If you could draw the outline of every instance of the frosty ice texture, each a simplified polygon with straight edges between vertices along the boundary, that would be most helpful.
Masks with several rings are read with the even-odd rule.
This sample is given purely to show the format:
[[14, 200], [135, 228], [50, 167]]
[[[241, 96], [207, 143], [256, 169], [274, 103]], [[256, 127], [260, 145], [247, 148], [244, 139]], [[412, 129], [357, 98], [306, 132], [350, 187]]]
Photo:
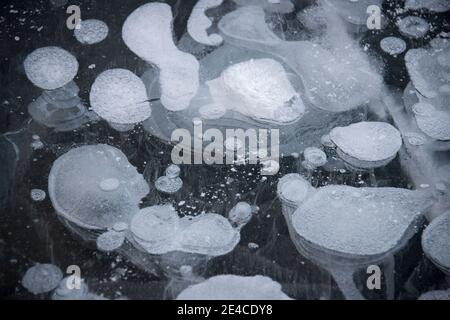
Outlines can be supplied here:
[[423, 132], [428, 136], [434, 139], [443, 141], [450, 140], [450, 111], [441, 111], [437, 110], [433, 105], [426, 103], [418, 103], [412, 106], [412, 110], [415, 116], [416, 121], [419, 128]]
[[256, 6], [248, 6], [236, 10], [223, 17], [219, 24], [219, 28], [223, 35], [226, 42], [238, 46], [271, 54], [283, 59], [285, 63], [291, 67], [303, 81], [308, 98], [316, 107], [333, 112], [340, 112], [352, 109], [369, 102], [378, 96], [381, 83], [381, 77], [373, 71], [367, 59], [358, 46], [347, 34], [340, 18], [325, 7], [313, 12], [318, 12], [320, 17], [327, 23], [327, 37], [315, 43], [310, 41], [284, 41], [278, 38], [268, 27], [265, 22], [263, 9]]
[[23, 277], [22, 281], [22, 285], [29, 291], [34, 294], [39, 294], [48, 292], [54, 289], [58, 286], [60, 282], [63, 277], [62, 271], [56, 266], [52, 264], [36, 264], [36, 265], [28, 269]]
[[216, 256], [225, 254], [232, 250], [239, 241], [240, 237], [239, 231], [233, 228], [228, 220], [221, 216], [216, 214], [207, 213], [194, 217], [187, 217], [180, 218], [172, 206], [168, 205], [160, 205], [146, 208], [139, 211], [133, 218], [130, 225], [131, 236], [134, 241], [147, 252], [153, 254], [162, 254], [174, 251], [179, 251], [189, 253], [195, 253], [212, 256]]
[[122, 246], [122, 245], [125, 240], [125, 236], [124, 232], [120, 232], [113, 230], [109, 230], [98, 237], [96, 242], [97, 246], [98, 249], [102, 251], [109, 252], [117, 249]]
[[292, 223], [295, 230], [299, 235], [308, 241], [320, 246], [339, 253], [365, 256], [385, 254], [399, 245], [404, 235], [417, 219], [431, 204], [431, 196], [422, 192], [396, 188], [357, 188], [346, 186], [331, 185], [320, 188], [303, 202], [292, 216]]
[[[277, 194], [289, 208], [289, 215], [291, 215], [296, 208], [300, 204], [307, 198], [309, 194], [313, 189], [310, 183], [304, 178], [300, 174], [291, 173], [283, 176], [279, 181], [277, 188]], [[284, 212], [284, 205], [283, 210]]]
[[78, 96], [79, 87], [72, 81], [78, 71], [78, 63], [75, 57], [65, 50], [58, 47], [44, 47], [35, 50], [28, 55], [24, 62], [25, 73], [31, 82], [44, 90], [43, 94], [34, 101], [29, 104], [28, 109], [29, 113], [35, 121], [51, 128], [54, 128], [59, 131], [68, 131], [77, 128], [89, 120], [90, 116], [85, 107]]
[[450, 212], [446, 212], [433, 220], [427, 227], [422, 235], [422, 246], [425, 253], [433, 263], [448, 275], [450, 275]]
[[[448, 108], [448, 101], [450, 97], [450, 68], [448, 58], [450, 55], [450, 47], [448, 39], [436, 38], [430, 42], [430, 47], [409, 50], [405, 56], [406, 66], [411, 79], [412, 84], [409, 89], [405, 89], [405, 98], [410, 98], [404, 102], [410, 107], [417, 101], [432, 104], [437, 110], [449, 113]], [[408, 90], [412, 91], [412, 94], [408, 94]]]
[[358, 25], [366, 25], [369, 15], [367, 12], [369, 6], [373, 5], [377, 6], [381, 8], [383, 0], [325, 0], [325, 3], [329, 5], [344, 19], [351, 23]]
[[411, 9], [415, 10], [424, 8], [430, 11], [435, 12], [444, 12], [450, 10], [450, 2], [447, 0], [406, 0], [405, 3], [405, 8], [407, 9]]
[[448, 102], [450, 95], [450, 68], [448, 58], [450, 55], [450, 47], [448, 39], [438, 37], [430, 41], [430, 45], [427, 47], [409, 50], [405, 56], [406, 66], [411, 79], [411, 83], [407, 87], [404, 92], [404, 102], [407, 110], [415, 119], [418, 129], [424, 133], [429, 137], [428, 145], [433, 149], [440, 150], [448, 150], [450, 146], [447, 143], [450, 137], [449, 125], [450, 121], [450, 115], [448, 107]]
[[42, 201], [46, 198], [46, 194], [44, 190], [38, 189], [32, 189], [30, 193], [32, 200], [38, 202]]
[[450, 290], [436, 290], [434, 291], [430, 291], [422, 294], [418, 299], [419, 300], [450, 300]]
[[178, 295], [177, 300], [289, 300], [291, 299], [283, 292], [280, 284], [267, 277], [258, 275], [256, 276], [248, 277], [233, 275], [221, 275], [212, 277], [198, 284], [190, 286], [184, 290]]
[[103, 21], [95, 19], [88, 19], [86, 20], [82, 20], [79, 25], [75, 28], [74, 33], [75, 37], [80, 43], [89, 45], [98, 43], [102, 41], [107, 37], [109, 30], [108, 26]]
[[298, 94], [292, 86], [282, 65], [278, 62], [272, 59], [256, 59], [235, 64], [224, 70], [220, 77], [214, 80], [207, 82], [214, 104], [220, 106], [240, 112], [252, 118], [280, 122], [291, 122], [299, 119], [305, 111], [305, 107], [301, 99]]
[[325, 165], [327, 162], [327, 157], [325, 153], [325, 152], [318, 148], [314, 147], [309, 147], [304, 150], [304, 155], [305, 161], [308, 167], [314, 169], [321, 166]]
[[289, 0], [232, 0], [237, 4], [241, 6], [258, 6], [262, 7], [266, 11], [272, 13], [286, 14], [293, 12], [295, 8], [293, 3]]
[[90, 95], [90, 102], [93, 109], [99, 116], [109, 122], [119, 124], [130, 124], [142, 122], [151, 116], [151, 108], [149, 103], [145, 86], [140, 78], [130, 71], [125, 69], [111, 69], [105, 71], [98, 75], [91, 88]]
[[389, 124], [384, 122], [360, 122], [344, 127], [338, 127], [333, 129], [330, 133], [330, 138], [337, 147], [338, 153], [341, 158], [350, 164], [358, 168], [370, 168], [382, 166], [386, 164], [392, 160], [400, 149], [402, 145], [402, 139], [400, 133], [396, 128]]
[[234, 227], [241, 228], [247, 224], [250, 220], [252, 216], [252, 209], [250, 205], [248, 203], [244, 202], [239, 202], [232, 208], [228, 214], [228, 218], [231, 223], [232, 223]]
[[[177, 128], [183, 128], [189, 130], [194, 137], [192, 121], [196, 116], [203, 119], [203, 128], [204, 132], [211, 128], [220, 130], [225, 137], [227, 129], [241, 128], [245, 130], [250, 129], [265, 129], [269, 127], [280, 130], [280, 152], [287, 154], [294, 152], [300, 152], [305, 148], [312, 145], [318, 141], [321, 135], [329, 132], [334, 126], [345, 125], [349, 124], [354, 116], [351, 112], [339, 113], [325, 111], [312, 107], [305, 95], [301, 79], [289, 69], [286, 65], [281, 63], [282, 66], [291, 86], [303, 101], [305, 106], [305, 114], [290, 122], [281, 122], [282, 118], [293, 120], [296, 114], [291, 112], [289, 116], [276, 111], [293, 109], [288, 106], [300, 103], [295, 98], [287, 102], [287, 106], [278, 107], [282, 99], [272, 97], [269, 101], [274, 100], [278, 104], [271, 106], [271, 113], [277, 114], [275, 118], [267, 119], [262, 119], [258, 112], [252, 112], [244, 111], [248, 107], [236, 109], [228, 109], [223, 105], [214, 102], [208, 87], [204, 85], [201, 86], [196, 97], [191, 101], [191, 105], [185, 110], [178, 112], [169, 112], [157, 102], [153, 102], [153, 116], [143, 123], [144, 129], [164, 140], [169, 141], [172, 133]], [[254, 58], [254, 61], [263, 60], [275, 61], [271, 55], [266, 53], [234, 46], [226, 42], [201, 59], [200, 78], [202, 83], [219, 79], [224, 71], [238, 64], [247, 62]], [[147, 87], [149, 97], [159, 97], [159, 89], [153, 80], [155, 76], [155, 69], [151, 69], [142, 76]], [[261, 104], [261, 98], [257, 96], [246, 97], [242, 95], [249, 90], [240, 88], [233, 95], [237, 96], [239, 105], [249, 102]], [[259, 71], [254, 74], [263, 75], [262, 79], [254, 79], [262, 83], [272, 83], [272, 80], [266, 79], [269, 75]], [[236, 82], [247, 86], [235, 71]], [[216, 87], [222, 96], [225, 89], [221, 86]], [[292, 89], [285, 88], [280, 92], [290, 92]], [[277, 94], [278, 90], [273, 89], [268, 91]], [[251, 115], [246, 115], [240, 111], [246, 112]], [[228, 102], [231, 95], [226, 97]], [[265, 91], [266, 86], [261, 86]], [[254, 76], [250, 76], [253, 81]]]
[[156, 65], [159, 69], [159, 78], [161, 89], [161, 101], [165, 108], [172, 111], [177, 111], [182, 110], [188, 107], [191, 100], [197, 92], [199, 85], [199, 64], [195, 57], [190, 54], [180, 51], [175, 45], [172, 38], [172, 11], [169, 5], [162, 3], [148, 3], [134, 10], [127, 18], [122, 29], [122, 37], [126, 45], [137, 55], [149, 63]]
[[69, 276], [61, 280], [59, 285], [53, 292], [51, 298], [53, 300], [106, 300], [105, 298], [94, 294], [89, 292], [89, 288], [84, 279], [79, 279], [79, 287], [75, 285], [73, 276]]
[[400, 33], [405, 36], [416, 39], [424, 37], [428, 33], [430, 26], [428, 22], [424, 19], [420, 17], [414, 16], [408, 16], [400, 19], [397, 23]]
[[58, 158], [53, 164], [49, 177], [49, 193], [52, 203], [58, 214], [80, 226], [89, 229], [102, 229], [111, 228], [116, 222], [128, 222], [132, 216], [139, 210], [139, 202], [150, 190], [144, 179], [128, 161], [125, 155], [119, 150], [111, 146], [101, 144], [76, 147]]
[[[433, 197], [431, 193], [395, 188], [356, 188], [344, 185], [330, 185], [314, 189], [307, 181], [297, 174], [290, 174], [283, 177], [278, 184], [278, 195], [282, 202], [283, 214], [288, 225], [291, 238], [297, 248], [301, 254], [320, 266], [325, 268], [330, 272], [347, 299], [364, 299], [355, 284], [353, 278], [353, 273], [359, 268], [372, 264], [382, 264], [389, 269], [394, 269], [393, 255], [396, 251], [403, 247], [416, 231], [415, 225], [419, 218], [432, 204]], [[393, 297], [393, 289], [394, 283], [392, 279], [386, 279], [386, 293], [388, 297]], [[296, 193], [304, 195], [296, 199]]]
[[24, 64], [25, 72], [28, 78], [33, 84], [42, 89], [49, 90], [60, 88], [72, 81], [78, 71], [79, 66], [76, 58], [70, 52], [58, 47], [44, 47], [35, 50], [26, 57]]
[[396, 56], [402, 53], [406, 50], [406, 44], [404, 40], [400, 38], [389, 36], [391, 37], [386, 37], [381, 40], [380, 42], [380, 46], [384, 52], [385, 52], [393, 56]]
[[[57, 131], [69, 131], [77, 128], [89, 121], [95, 119], [90, 111], [89, 113], [86, 108], [82, 103], [78, 95], [79, 89], [77, 85], [72, 81], [60, 88], [52, 90], [45, 90], [42, 95], [28, 105], [28, 112], [36, 122], [40, 123], [48, 127], [53, 128]], [[35, 141], [35, 145], [37, 146], [39, 141]]]
[[222, 37], [217, 34], [212, 34], [208, 35], [207, 30], [212, 24], [211, 20], [206, 16], [205, 11], [211, 8], [217, 7], [222, 4], [223, 0], [201, 0], [196, 3], [193, 9], [188, 21], [187, 28], [189, 34], [192, 38], [198, 42], [206, 45], [215, 46], [220, 45], [223, 41]]
[[180, 172], [180, 168], [178, 166], [174, 165], [170, 165], [166, 170], [165, 172], [165, 176], [162, 176], [157, 179], [155, 183], [155, 186], [158, 191], [170, 194], [176, 193], [183, 186], [183, 182], [179, 176]]

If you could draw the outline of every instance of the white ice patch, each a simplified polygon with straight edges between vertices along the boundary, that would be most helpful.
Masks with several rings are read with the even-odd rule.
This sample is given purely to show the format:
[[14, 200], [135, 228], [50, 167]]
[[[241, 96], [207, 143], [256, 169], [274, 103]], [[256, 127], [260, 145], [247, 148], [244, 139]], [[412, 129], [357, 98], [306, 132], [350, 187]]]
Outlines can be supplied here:
[[282, 290], [281, 285], [268, 277], [258, 275], [256, 276], [248, 277], [233, 275], [218, 275], [210, 278], [198, 284], [190, 286], [184, 290], [178, 295], [177, 300], [257, 300], [292, 300]]
[[103, 21], [95, 19], [89, 19], [87, 20], [82, 20], [77, 28], [75, 28], [74, 33], [75, 37], [80, 43], [89, 45], [98, 43], [102, 41], [107, 37], [109, 30], [108, 26]]
[[140, 78], [130, 71], [125, 69], [109, 69], [98, 75], [91, 88], [90, 95], [90, 102], [93, 109], [97, 114], [108, 122], [120, 124], [130, 124], [142, 122], [151, 116], [151, 107], [148, 101], [147, 92], [144, 84]]
[[241, 6], [258, 6], [262, 7], [266, 11], [272, 13], [276, 13], [285, 14], [293, 12], [295, 9], [295, 7], [291, 0], [232, 0], [237, 4]]
[[252, 216], [252, 208], [248, 203], [244, 202], [238, 202], [230, 211], [228, 214], [228, 218], [230, 222], [232, 222], [233, 226], [238, 227], [236, 228], [241, 228], [247, 224], [250, 220]]
[[282, 65], [273, 59], [256, 59], [235, 64], [226, 69], [219, 78], [208, 82], [211, 94], [215, 104], [223, 106], [228, 109], [232, 109], [250, 117], [265, 120], [281, 122], [291, 122], [299, 119], [305, 111], [305, 107], [301, 99], [298, 94], [292, 86]]
[[304, 156], [305, 160], [311, 167], [316, 168], [325, 165], [327, 162], [327, 157], [324, 151], [318, 148], [314, 147], [309, 147], [304, 150]]
[[78, 71], [79, 65], [76, 58], [70, 52], [58, 47], [44, 47], [35, 50], [27, 56], [24, 62], [24, 67], [26, 75], [31, 82], [38, 87], [47, 90], [52, 90], [62, 87], [72, 81]]
[[222, 37], [218, 34], [214, 34], [208, 35], [207, 29], [211, 27], [212, 23], [210, 19], [206, 15], [205, 11], [211, 8], [217, 7], [222, 4], [223, 0], [199, 0], [194, 7], [190, 17], [188, 21], [187, 28], [189, 35], [195, 40], [200, 43], [211, 46], [216, 46], [220, 45], [223, 41]]
[[327, 8], [320, 8], [317, 12], [327, 24], [327, 33], [325, 39], [318, 39], [320, 44], [309, 41], [284, 41], [280, 39], [270, 30], [265, 21], [264, 11], [260, 7], [254, 6], [240, 8], [224, 16], [219, 23], [219, 28], [226, 41], [234, 45], [271, 54], [283, 59], [297, 74], [303, 81], [306, 90], [306, 94], [310, 101], [317, 107], [328, 111], [337, 112], [347, 111], [369, 102], [379, 96], [382, 82], [380, 75], [373, 71], [367, 58], [358, 45], [346, 32], [341, 20]]
[[62, 270], [61, 272], [60, 268], [52, 264], [36, 264], [36, 265], [28, 269], [22, 279], [22, 285], [30, 292], [34, 294], [39, 294], [48, 292], [56, 288], [59, 284], [63, 277]]
[[383, 38], [380, 42], [380, 46], [383, 51], [393, 56], [396, 56], [402, 53], [406, 50], [406, 43], [403, 39], [395, 37], [385, 37], [387, 38]]
[[383, 0], [324, 0], [329, 5], [344, 19], [351, 23], [358, 25], [366, 25], [369, 15], [367, 12], [369, 6], [373, 5], [377, 6], [381, 8]]
[[408, 50], [405, 56], [405, 63], [412, 82], [415, 88], [426, 98], [435, 98], [439, 95], [448, 95], [449, 93], [445, 91], [445, 85], [450, 85], [450, 73], [448, 70], [447, 60], [444, 58], [450, 56], [450, 47], [444, 41], [436, 42], [435, 40], [434, 45], [437, 46], [426, 49], [422, 48]]
[[425, 253], [430, 259], [435, 264], [440, 268], [450, 274], [450, 211], [442, 214], [438, 217], [433, 220], [427, 227], [422, 235], [422, 246]]
[[[130, 163], [124, 154], [119, 150], [111, 146], [99, 144], [79, 147], [71, 150], [58, 158], [53, 164], [49, 177], [49, 195], [53, 205], [58, 214], [79, 226], [89, 229], [104, 229], [111, 228], [118, 222], [128, 222], [139, 209], [139, 202], [150, 190], [144, 179]], [[106, 180], [114, 183], [105, 183]], [[116, 181], [121, 182], [118, 186]], [[104, 186], [108, 186], [107, 191]]]
[[165, 171], [165, 175], [158, 178], [155, 183], [155, 186], [157, 190], [164, 193], [171, 194], [175, 193], [180, 190], [183, 185], [183, 181], [179, 176], [180, 172], [180, 168], [176, 165], [171, 164]]
[[400, 133], [396, 128], [389, 124], [384, 122], [358, 122], [345, 127], [338, 127], [333, 129], [330, 133], [330, 138], [337, 147], [339, 155], [351, 164], [353, 164], [358, 167], [366, 165], [370, 166], [372, 162], [374, 166], [378, 166], [377, 161], [381, 165], [393, 159], [402, 146], [402, 139]]
[[299, 205], [304, 201], [313, 190], [312, 186], [308, 181], [298, 174], [292, 173], [284, 176], [280, 179], [277, 188], [277, 193], [279, 197], [283, 200], [294, 204]]
[[76, 279], [79, 280], [79, 286], [74, 286], [75, 283], [71, 283], [75, 281], [72, 275], [61, 280], [58, 287], [54, 291], [52, 294], [52, 300], [89, 300], [89, 291], [88, 287], [86, 283], [83, 279]]
[[161, 3], [149, 3], [139, 7], [128, 16], [122, 28], [122, 36], [125, 43], [134, 53], [149, 63], [157, 66], [160, 70], [161, 102], [167, 110], [176, 111], [183, 110], [189, 106], [191, 100], [196, 94], [199, 87], [199, 64], [195, 57], [190, 54], [178, 50], [173, 41], [172, 28], [172, 12], [169, 5]]
[[418, 299], [419, 300], [450, 300], [450, 290], [437, 290], [435, 291], [430, 291], [422, 294]]
[[418, 103], [412, 106], [412, 110], [414, 113], [417, 124], [421, 131], [433, 139], [445, 141], [450, 140], [450, 113], [447, 111], [441, 111], [437, 110], [433, 105], [426, 103]]
[[416, 10], [424, 8], [432, 12], [444, 12], [450, 10], [450, 1], [446, 0], [406, 0], [405, 3], [405, 8], [408, 9]]
[[299, 235], [308, 241], [327, 249], [346, 254], [363, 255], [377, 255], [386, 253], [395, 248], [414, 221], [419, 216], [431, 205], [431, 196], [422, 192], [396, 188], [358, 188], [333, 185], [320, 188], [297, 209], [292, 217], [293, 227]]
[[162, 254], [174, 251], [178, 251], [202, 254], [212, 256], [216, 256], [225, 254], [231, 251], [240, 240], [240, 235], [238, 230], [233, 228], [227, 219], [217, 214], [204, 214], [194, 217], [187, 217], [180, 218], [172, 206], [166, 205], [150, 207], [140, 210], [133, 218], [130, 225], [130, 229], [134, 241], [136, 242], [149, 253], [154, 254]]
[[428, 32], [430, 30], [430, 26], [428, 22], [424, 19], [420, 17], [414, 16], [408, 16], [400, 19], [397, 23], [397, 25], [401, 34], [410, 38], [414, 38], [416, 39], [424, 37]]

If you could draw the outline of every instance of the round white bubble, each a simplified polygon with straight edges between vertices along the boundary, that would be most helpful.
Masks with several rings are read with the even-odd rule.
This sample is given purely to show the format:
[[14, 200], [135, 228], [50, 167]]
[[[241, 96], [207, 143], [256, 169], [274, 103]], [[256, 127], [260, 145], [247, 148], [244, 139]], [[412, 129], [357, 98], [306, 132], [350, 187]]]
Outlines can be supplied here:
[[107, 37], [109, 30], [108, 26], [103, 21], [95, 19], [87, 19], [89, 20], [84, 20], [80, 22], [79, 26], [74, 30], [74, 34], [76, 38], [80, 43], [89, 45], [98, 43], [102, 41]]
[[413, 38], [420, 38], [424, 36], [429, 30], [430, 26], [428, 22], [422, 18], [415, 16], [408, 16], [401, 19], [397, 22], [397, 25], [401, 34], [408, 37]]
[[111, 69], [105, 71], [98, 76], [91, 88], [90, 97], [91, 106], [97, 114], [108, 122], [120, 124], [129, 124], [142, 122], [151, 116], [151, 109], [145, 86], [141, 79], [129, 70], [123, 69]]
[[32, 189], [30, 193], [30, 195], [33, 201], [39, 202], [44, 200], [46, 198], [46, 194], [44, 190], [38, 189]]
[[48, 292], [56, 288], [59, 284], [63, 277], [62, 271], [56, 266], [51, 264], [36, 264], [36, 265], [28, 269], [22, 279], [22, 285], [30, 292], [34, 294], [39, 294]]
[[325, 165], [327, 162], [327, 157], [325, 153], [320, 149], [315, 147], [309, 147], [304, 150], [304, 154], [305, 160], [306, 161], [314, 167], [319, 167]]
[[27, 56], [24, 62], [24, 66], [25, 72], [29, 80], [36, 86], [46, 90], [52, 90], [62, 87], [72, 81], [78, 71], [79, 65], [76, 58], [70, 52], [58, 47], [44, 47], [35, 50]]
[[387, 38], [383, 38], [380, 42], [380, 46], [383, 51], [393, 56], [399, 55], [399, 54], [403, 53], [406, 49], [406, 42], [402, 39], [395, 37], [385, 37]]

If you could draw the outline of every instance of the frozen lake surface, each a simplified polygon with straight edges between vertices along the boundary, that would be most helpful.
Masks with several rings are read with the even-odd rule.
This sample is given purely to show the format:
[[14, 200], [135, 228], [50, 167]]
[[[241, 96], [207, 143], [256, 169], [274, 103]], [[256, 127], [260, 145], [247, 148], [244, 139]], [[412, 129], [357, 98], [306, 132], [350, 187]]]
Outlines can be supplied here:
[[[0, 233], [0, 299], [364, 299], [449, 299], [450, 279], [449, 217], [450, 203], [450, 24], [445, 18], [450, 8], [446, 1], [407, 0], [403, 8], [397, 1], [205, 0], [128, 1], [112, 0], [85, 1], [80, 5], [81, 23], [72, 27], [66, 1], [4, 1], [0, 6]], [[200, 123], [204, 132], [220, 138], [213, 156], [195, 164], [173, 164], [171, 134], [178, 128], [190, 136], [183, 144], [190, 148], [212, 146], [197, 136]], [[226, 150], [239, 151], [253, 140], [226, 138], [227, 129], [255, 130], [266, 143], [264, 149], [251, 150], [231, 164], [206, 163], [212, 159], [224, 159]], [[382, 13], [380, 30], [367, 30], [367, 5], [378, 4]], [[383, 273], [380, 289], [372, 290], [366, 286], [369, 267], [376, 265]], [[279, 158], [268, 158], [270, 149], [279, 151]], [[260, 163], [247, 163], [256, 152]], [[279, 137], [260, 133], [278, 131]]]

